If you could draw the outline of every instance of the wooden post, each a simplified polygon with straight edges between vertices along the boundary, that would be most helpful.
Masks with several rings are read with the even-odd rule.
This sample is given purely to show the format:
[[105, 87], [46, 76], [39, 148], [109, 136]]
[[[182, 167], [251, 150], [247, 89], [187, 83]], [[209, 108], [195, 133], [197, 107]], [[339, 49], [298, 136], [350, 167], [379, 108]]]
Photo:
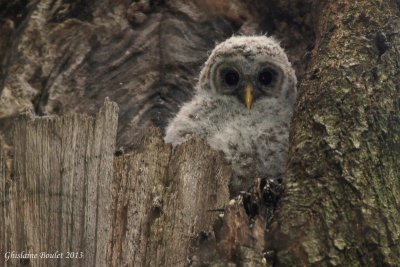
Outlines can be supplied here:
[[1, 240], [2, 266], [17, 266], [27, 264], [33, 266], [185, 266], [188, 260], [190, 245], [199, 232], [212, 233], [214, 221], [222, 213], [214, 210], [223, 209], [229, 200], [229, 180], [232, 174], [231, 166], [225, 161], [222, 153], [211, 150], [204, 140], [194, 139], [174, 149], [169, 144], [165, 144], [158, 130], [151, 129], [131, 154], [116, 157], [113, 166], [113, 155], [116, 136], [118, 107], [113, 103], [107, 101], [96, 118], [76, 114], [59, 117], [46, 117], [34, 118], [24, 115], [16, 121], [13, 130], [13, 175], [7, 172], [7, 159], [2, 151], [0, 155], [1, 207], [0, 236]]
[[[13, 131], [14, 159], [13, 175], [9, 181], [4, 171], [4, 155], [0, 156], [0, 170], [2, 209], [2, 220], [1, 225], [5, 226], [2, 235], [2, 256], [5, 266], [17, 266], [31, 262], [31, 266], [106, 266], [106, 257], [111, 235], [112, 205], [111, 187], [113, 176], [113, 154], [116, 137], [118, 106], [107, 100], [96, 118], [74, 114], [61, 117], [46, 117], [34, 118], [23, 116], [17, 120]], [[5, 253], [13, 253], [21, 254], [35, 254], [37, 258], [5, 260]], [[46, 257], [58, 257], [58, 259], [51, 259]]]
[[164, 143], [158, 131], [151, 130], [137, 148], [133, 154], [120, 157], [115, 160], [116, 182], [116, 208], [113, 238], [112, 266], [183, 266], [187, 265], [190, 244], [200, 231], [211, 232], [213, 223], [220, 213], [211, 210], [222, 208], [226, 205], [229, 199], [229, 193], [228, 186], [232, 171], [229, 165], [224, 161], [222, 153], [212, 151], [205, 141], [198, 139], [193, 139], [173, 150], [171, 146]]

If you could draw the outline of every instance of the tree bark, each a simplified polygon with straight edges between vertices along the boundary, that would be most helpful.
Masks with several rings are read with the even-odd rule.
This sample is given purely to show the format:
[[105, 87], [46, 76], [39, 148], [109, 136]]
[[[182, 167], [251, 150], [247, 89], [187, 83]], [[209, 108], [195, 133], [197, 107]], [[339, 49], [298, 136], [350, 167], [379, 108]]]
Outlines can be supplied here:
[[280, 205], [269, 236], [270, 248], [276, 251], [276, 266], [400, 266], [400, 90], [400, 68], [399, 3], [395, 1], [336, 1], [318, 4], [319, 15], [316, 21], [317, 37], [310, 69], [300, 87], [300, 93], [293, 119], [285, 195]]

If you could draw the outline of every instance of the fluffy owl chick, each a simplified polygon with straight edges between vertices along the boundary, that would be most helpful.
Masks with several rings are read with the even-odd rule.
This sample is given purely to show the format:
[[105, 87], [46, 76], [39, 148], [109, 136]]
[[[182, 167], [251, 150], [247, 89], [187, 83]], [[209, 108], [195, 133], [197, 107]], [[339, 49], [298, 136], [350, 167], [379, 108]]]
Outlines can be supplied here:
[[215, 47], [201, 71], [195, 95], [191, 101], [183, 105], [176, 117], [172, 119], [166, 130], [165, 141], [176, 145], [184, 142], [194, 135], [206, 138], [212, 148], [223, 151], [227, 160], [231, 162], [235, 172], [240, 179], [235, 181], [233, 187], [237, 189], [243, 189], [250, 184], [252, 179], [258, 177], [281, 178], [285, 170], [287, 158], [289, 127], [293, 105], [296, 98], [296, 76], [286, 54], [277, 41], [270, 37], [262, 36], [236, 36], [228, 39]]

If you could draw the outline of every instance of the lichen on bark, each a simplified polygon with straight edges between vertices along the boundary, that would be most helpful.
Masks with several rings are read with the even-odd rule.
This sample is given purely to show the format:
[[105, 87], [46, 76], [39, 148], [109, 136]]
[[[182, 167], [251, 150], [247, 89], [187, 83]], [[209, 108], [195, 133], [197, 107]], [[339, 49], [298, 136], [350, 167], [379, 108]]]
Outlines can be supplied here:
[[272, 227], [270, 246], [277, 251], [277, 266], [396, 266], [400, 264], [400, 171], [400, 126], [399, 85], [400, 41], [398, 30], [400, 26], [399, 7], [396, 1], [339, 1], [321, 4], [317, 24], [317, 37], [310, 68], [300, 87], [300, 93], [293, 120], [285, 194]]

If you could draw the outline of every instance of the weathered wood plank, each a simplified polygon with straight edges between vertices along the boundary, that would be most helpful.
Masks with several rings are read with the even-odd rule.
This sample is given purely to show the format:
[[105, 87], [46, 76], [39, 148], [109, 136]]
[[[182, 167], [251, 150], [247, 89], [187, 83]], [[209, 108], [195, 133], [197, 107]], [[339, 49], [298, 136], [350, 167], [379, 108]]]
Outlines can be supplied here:
[[[117, 104], [107, 101], [96, 118], [74, 114], [61, 117], [49, 117], [33, 118], [26, 116], [20, 118], [15, 122], [14, 133], [14, 176], [8, 192], [2, 191], [3, 225], [9, 226], [2, 235], [10, 235], [10, 241], [3, 246], [8, 251], [39, 253], [37, 259], [30, 259], [31, 266], [106, 266], [106, 257], [109, 246], [112, 212], [111, 208], [112, 199], [111, 190], [113, 175], [113, 154], [116, 136], [118, 109]], [[63, 253], [62, 259], [40, 259], [40, 252], [51, 253]], [[17, 258], [6, 262], [6, 266], [13, 266], [22, 263]], [[66, 259], [68, 252], [77, 254], [68, 256], [82, 256], [82, 259]], [[5, 180], [2, 174], [1, 179], [2, 190], [5, 187]], [[4, 163], [0, 159], [0, 166]], [[0, 167], [0, 173], [4, 170]], [[9, 199], [4, 198], [8, 195]]]
[[[13, 129], [14, 143], [14, 166], [12, 179], [7, 179], [6, 159], [3, 151], [0, 159], [2, 175], [2, 233], [2, 250], [9, 252], [37, 254], [39, 258], [13, 259], [3, 263], [6, 267], [27, 264], [37, 266], [184, 266], [191, 255], [190, 247], [200, 232], [213, 233], [213, 225], [221, 212], [211, 211], [224, 208], [229, 200], [229, 182], [232, 172], [230, 165], [225, 161], [222, 152], [212, 151], [204, 140], [193, 139], [174, 149], [169, 144], [165, 144], [159, 131], [152, 128], [131, 154], [117, 157], [113, 165], [113, 155], [117, 125], [117, 108], [115, 104], [107, 102], [96, 118], [76, 114], [59, 117], [48, 117], [36, 118], [24, 116], [17, 120]], [[43, 259], [41, 252], [58, 255], [59, 259]], [[67, 259], [67, 252], [74, 252], [73, 256], [84, 256], [79, 259]]]
[[0, 266], [5, 266], [5, 261], [4, 254], [10, 246], [10, 242], [8, 233], [10, 232], [10, 225], [2, 218], [5, 218], [9, 212], [9, 206], [4, 204], [9, 202], [9, 184], [10, 186], [9, 179], [10, 179], [8, 170], [7, 169], [7, 161], [6, 152], [2, 149], [1, 138], [0, 140], [0, 219], [0, 252], [1, 254], [0, 259]]
[[[213, 224], [219, 213], [208, 210], [223, 208], [229, 200], [229, 180], [233, 172], [220, 152], [212, 151], [204, 140], [194, 139], [174, 149], [165, 143], [157, 130], [151, 130], [130, 155], [117, 157], [113, 166], [113, 155], [117, 124], [117, 108], [115, 104], [107, 102], [95, 119], [87, 116], [74, 114], [61, 117], [48, 117], [36, 118], [25, 115], [17, 120], [13, 129], [14, 143], [14, 174], [11, 180], [6, 179], [6, 161], [3, 151], [0, 158], [2, 189], [2, 229], [0, 233], [3, 240], [1, 247], [3, 251], [27, 254], [37, 254], [37, 258], [23, 259], [9, 259], [4, 266], [27, 264], [33, 266], [122, 266], [182, 266], [186, 264], [190, 245], [200, 231], [211, 232]], [[59, 259], [43, 259], [42, 252], [59, 256]], [[79, 259], [67, 259], [67, 252], [78, 252], [73, 256], [84, 256]]]

